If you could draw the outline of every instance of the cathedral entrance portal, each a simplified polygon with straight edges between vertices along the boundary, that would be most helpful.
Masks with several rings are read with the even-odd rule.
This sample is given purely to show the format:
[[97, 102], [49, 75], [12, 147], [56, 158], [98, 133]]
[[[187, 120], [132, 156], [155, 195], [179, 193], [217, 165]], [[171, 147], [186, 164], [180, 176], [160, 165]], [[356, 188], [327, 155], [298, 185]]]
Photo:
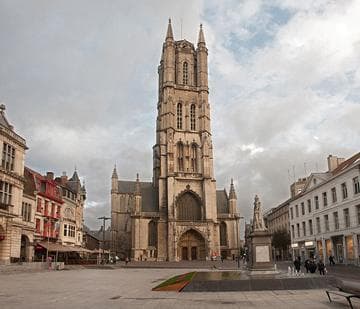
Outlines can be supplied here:
[[183, 260], [204, 260], [206, 256], [205, 240], [201, 234], [195, 230], [191, 229], [184, 233], [180, 238], [178, 245], [178, 256]]

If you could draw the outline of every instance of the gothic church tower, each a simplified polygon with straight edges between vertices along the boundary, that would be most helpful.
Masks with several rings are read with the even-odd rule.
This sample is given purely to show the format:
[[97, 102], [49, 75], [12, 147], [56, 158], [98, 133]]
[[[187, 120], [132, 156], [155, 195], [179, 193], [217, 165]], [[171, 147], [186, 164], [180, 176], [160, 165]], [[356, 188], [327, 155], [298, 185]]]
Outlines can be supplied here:
[[[158, 69], [159, 79], [159, 98], [157, 106], [156, 144], [153, 148], [154, 154], [154, 182], [158, 190], [160, 218], [158, 234], [165, 237], [159, 237], [158, 258], [168, 256], [169, 260], [199, 258], [208, 256], [210, 251], [219, 251], [219, 243], [216, 204], [216, 184], [213, 171], [213, 152], [211, 139], [210, 118], [210, 106], [208, 100], [208, 69], [207, 62], [208, 52], [205, 41], [202, 26], [200, 26], [197, 47], [185, 40], [175, 41], [170, 19], [163, 48], [160, 65]], [[181, 236], [188, 229], [189, 234], [184, 236], [184, 240], [190, 238], [194, 245], [183, 249]]]
[[210, 125], [210, 106], [209, 101], [207, 51], [202, 25], [200, 27], [197, 46], [185, 40], [175, 41], [170, 19], [158, 69], [159, 77], [156, 128], [156, 142], [153, 148], [153, 182], [142, 182], [137, 174], [136, 181], [120, 180], [116, 169], [114, 169], [111, 180], [112, 250], [118, 256], [130, 256], [136, 260], [158, 260], [162, 261], [197, 260], [204, 260], [221, 254], [225, 258], [234, 258], [238, 254], [239, 242], [238, 226], [240, 218], [236, 206], [237, 199], [233, 182], [231, 182], [229, 196], [225, 190], [216, 190], [213, 167], [213, 150]]

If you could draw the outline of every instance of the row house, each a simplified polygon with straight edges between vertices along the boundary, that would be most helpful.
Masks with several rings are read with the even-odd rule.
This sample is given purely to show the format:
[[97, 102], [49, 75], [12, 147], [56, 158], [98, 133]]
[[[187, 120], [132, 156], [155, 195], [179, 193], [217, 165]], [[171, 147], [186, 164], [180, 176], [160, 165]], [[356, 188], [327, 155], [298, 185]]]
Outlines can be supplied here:
[[24, 166], [25, 152], [27, 148], [25, 139], [16, 133], [13, 126], [9, 123], [5, 116], [5, 107], [2, 103], [0, 106], [0, 154], [1, 158], [0, 171], [0, 264], [15, 262], [22, 260], [26, 260], [26, 256], [30, 254], [29, 245], [33, 240], [34, 225], [32, 208], [34, 203], [30, 200], [25, 200], [23, 204], [24, 174]]
[[39, 173], [34, 171], [27, 167], [26, 166], [24, 171], [26, 182], [26, 193], [34, 199], [36, 204], [35, 213], [35, 231], [34, 235], [35, 255], [35, 259], [41, 259], [44, 254], [44, 248], [38, 244], [44, 241], [51, 242], [61, 242], [60, 233], [60, 226], [62, 206], [64, 202], [61, 195], [61, 188], [54, 180], [53, 173], [49, 172], [44, 176]]
[[308, 179], [303, 191], [297, 196], [290, 200], [289, 210], [290, 212], [290, 226], [293, 252], [296, 256], [300, 256], [304, 259], [311, 257], [317, 256], [327, 263], [329, 256], [333, 256], [338, 263], [346, 263], [359, 264], [360, 230], [360, 153], [358, 153], [347, 160], [330, 155], [328, 158], [328, 171], [321, 173], [312, 173]]

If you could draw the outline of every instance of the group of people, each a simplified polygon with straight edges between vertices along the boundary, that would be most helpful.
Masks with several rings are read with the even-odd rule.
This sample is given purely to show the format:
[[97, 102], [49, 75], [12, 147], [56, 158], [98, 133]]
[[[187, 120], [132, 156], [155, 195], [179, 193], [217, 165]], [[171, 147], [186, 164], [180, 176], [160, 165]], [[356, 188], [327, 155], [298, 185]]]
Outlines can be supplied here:
[[[305, 268], [307, 273], [315, 273], [317, 268], [318, 270], [320, 275], [325, 275], [326, 271], [326, 269], [325, 265], [321, 259], [320, 259], [317, 264], [313, 257], [309, 259], [305, 260], [304, 265]], [[301, 266], [301, 260], [300, 256], [295, 259], [294, 264], [295, 270], [298, 272], [300, 272]]]

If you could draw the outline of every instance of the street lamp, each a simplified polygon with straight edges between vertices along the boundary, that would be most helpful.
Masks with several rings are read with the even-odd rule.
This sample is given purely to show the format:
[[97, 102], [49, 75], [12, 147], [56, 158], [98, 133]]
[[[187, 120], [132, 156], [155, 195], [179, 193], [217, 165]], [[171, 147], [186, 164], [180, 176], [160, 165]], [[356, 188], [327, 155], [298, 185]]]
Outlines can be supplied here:
[[102, 251], [102, 261], [104, 260], [105, 250], [105, 230], [106, 220], [110, 220], [112, 218], [103, 216], [98, 218], [99, 220], [103, 220], [103, 234], [102, 249], [103, 253]]

